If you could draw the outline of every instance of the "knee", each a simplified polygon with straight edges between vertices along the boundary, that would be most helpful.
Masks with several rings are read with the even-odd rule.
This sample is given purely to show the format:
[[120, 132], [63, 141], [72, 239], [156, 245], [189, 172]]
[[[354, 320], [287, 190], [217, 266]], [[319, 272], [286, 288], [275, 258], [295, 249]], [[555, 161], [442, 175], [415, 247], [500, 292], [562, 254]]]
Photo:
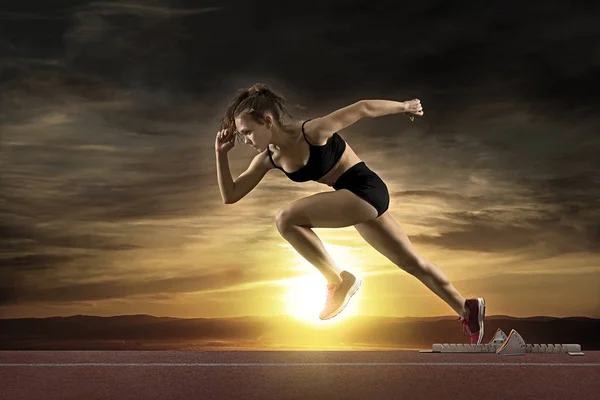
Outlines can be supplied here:
[[295, 224], [295, 217], [293, 211], [288, 207], [284, 207], [277, 212], [275, 216], [275, 223], [277, 228], [279, 232], [283, 235], [287, 234], [290, 230]]

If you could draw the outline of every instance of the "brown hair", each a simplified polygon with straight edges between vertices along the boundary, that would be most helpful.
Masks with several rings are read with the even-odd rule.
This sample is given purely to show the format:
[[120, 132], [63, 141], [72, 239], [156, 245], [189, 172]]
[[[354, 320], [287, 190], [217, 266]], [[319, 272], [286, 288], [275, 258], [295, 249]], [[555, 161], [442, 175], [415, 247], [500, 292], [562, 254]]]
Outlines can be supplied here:
[[281, 125], [282, 116], [287, 115], [292, 117], [288, 110], [288, 106], [289, 102], [282, 96], [276, 94], [265, 84], [257, 83], [249, 88], [243, 89], [238, 89], [236, 93], [226, 109], [225, 115], [221, 118], [219, 130], [226, 129], [230, 129], [234, 130], [237, 138], [243, 141], [242, 135], [236, 131], [234, 119], [243, 114], [248, 114], [256, 123], [265, 124], [264, 114], [267, 112], [272, 112], [277, 124]]

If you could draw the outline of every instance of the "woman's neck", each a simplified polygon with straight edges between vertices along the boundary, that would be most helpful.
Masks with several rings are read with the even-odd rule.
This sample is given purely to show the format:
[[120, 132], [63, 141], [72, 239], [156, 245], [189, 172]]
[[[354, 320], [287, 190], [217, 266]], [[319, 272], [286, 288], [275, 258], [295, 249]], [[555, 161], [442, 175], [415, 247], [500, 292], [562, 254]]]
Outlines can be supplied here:
[[275, 145], [277, 148], [284, 149], [291, 147], [297, 142], [297, 137], [294, 137], [293, 123], [286, 125], [274, 125], [272, 129], [272, 136], [271, 143]]

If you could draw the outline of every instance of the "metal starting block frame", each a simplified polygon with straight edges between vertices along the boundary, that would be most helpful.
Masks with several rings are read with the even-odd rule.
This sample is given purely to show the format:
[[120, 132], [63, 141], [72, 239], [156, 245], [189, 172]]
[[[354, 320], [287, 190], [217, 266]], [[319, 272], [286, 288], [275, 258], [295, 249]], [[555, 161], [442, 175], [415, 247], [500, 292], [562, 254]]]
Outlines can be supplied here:
[[495, 353], [498, 355], [523, 355], [526, 353], [565, 353], [572, 356], [579, 355], [584, 355], [579, 344], [526, 344], [523, 338], [516, 330], [512, 329], [508, 336], [499, 328], [490, 342], [486, 344], [474, 345], [476, 344], [433, 344], [432, 350], [420, 350], [421, 353]]

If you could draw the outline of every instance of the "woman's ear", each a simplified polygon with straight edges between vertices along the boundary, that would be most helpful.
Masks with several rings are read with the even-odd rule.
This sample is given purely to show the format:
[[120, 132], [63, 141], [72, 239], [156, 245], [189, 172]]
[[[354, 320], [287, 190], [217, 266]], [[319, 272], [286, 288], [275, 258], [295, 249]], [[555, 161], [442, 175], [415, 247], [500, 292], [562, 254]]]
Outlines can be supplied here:
[[265, 122], [265, 126], [267, 129], [271, 129], [273, 125], [273, 119], [271, 115], [267, 114], [264, 116]]

